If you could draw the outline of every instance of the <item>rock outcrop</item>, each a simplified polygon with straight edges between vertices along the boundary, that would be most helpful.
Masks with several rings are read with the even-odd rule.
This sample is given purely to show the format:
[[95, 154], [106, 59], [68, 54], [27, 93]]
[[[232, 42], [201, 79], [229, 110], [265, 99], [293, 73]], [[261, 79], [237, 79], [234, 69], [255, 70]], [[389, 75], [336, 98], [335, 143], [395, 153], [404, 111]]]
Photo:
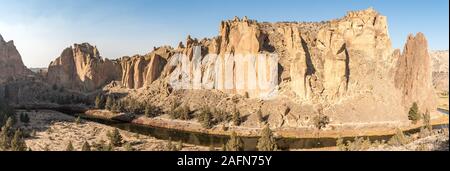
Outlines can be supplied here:
[[449, 90], [449, 52], [448, 50], [444, 50], [442, 51], [434, 51], [430, 53], [433, 65], [433, 83], [436, 90], [440, 92], [448, 92]]
[[[407, 111], [413, 102], [418, 102], [422, 110], [434, 110], [435, 108], [431, 79], [430, 59], [427, 53], [427, 43], [423, 35], [419, 33], [416, 38], [410, 37], [403, 53], [392, 48], [387, 25], [387, 18], [370, 8], [366, 10], [350, 12], [343, 18], [325, 22], [311, 23], [286, 22], [274, 23], [261, 23], [253, 20], [236, 18], [232, 20], [222, 22], [219, 32], [219, 36], [209, 39], [198, 40], [188, 37], [185, 44], [180, 44], [168, 61], [161, 78], [168, 81], [173, 89], [216, 89], [226, 93], [244, 95], [251, 98], [263, 98], [268, 96], [277, 99], [286, 97], [300, 105], [311, 105], [317, 111], [322, 111], [333, 116], [338, 122], [407, 120]], [[257, 84], [262, 80], [276, 85], [270, 89], [263, 89]], [[291, 114], [285, 118], [300, 118], [295, 114]], [[278, 57], [276, 61], [270, 60], [270, 54]], [[139, 83], [139, 87], [145, 83]], [[286, 123], [296, 123], [292, 121]]]
[[1, 35], [0, 36], [0, 83], [4, 82], [5, 81], [32, 74], [32, 72], [24, 65], [20, 54], [16, 48], [13, 41], [12, 40], [7, 42], [5, 41]]
[[402, 53], [399, 57], [396, 69], [395, 82], [396, 87], [402, 91], [403, 99], [402, 98], [404, 106], [410, 106], [416, 101], [421, 108], [422, 112], [425, 112], [425, 110], [431, 111], [436, 109], [436, 95], [433, 87], [432, 80], [432, 65], [428, 50], [428, 45], [427, 41], [425, 37], [422, 33], [419, 33], [415, 36], [409, 34], [406, 44]]
[[167, 47], [161, 47], [154, 50], [154, 51], [144, 56], [136, 55], [132, 57], [123, 57], [117, 61], [121, 62], [120, 63], [122, 71], [121, 77], [122, 85], [128, 88], [132, 89], [136, 89], [144, 87], [150, 85], [154, 81], [160, 77], [167, 62], [167, 60], [171, 54], [171, 48]]
[[121, 71], [120, 69], [120, 65], [113, 61], [101, 57], [97, 48], [87, 43], [76, 44], [72, 47], [66, 48], [58, 58], [49, 65], [47, 76], [48, 83], [61, 87], [83, 91], [92, 91], [101, 88], [105, 85], [113, 80], [120, 80]]

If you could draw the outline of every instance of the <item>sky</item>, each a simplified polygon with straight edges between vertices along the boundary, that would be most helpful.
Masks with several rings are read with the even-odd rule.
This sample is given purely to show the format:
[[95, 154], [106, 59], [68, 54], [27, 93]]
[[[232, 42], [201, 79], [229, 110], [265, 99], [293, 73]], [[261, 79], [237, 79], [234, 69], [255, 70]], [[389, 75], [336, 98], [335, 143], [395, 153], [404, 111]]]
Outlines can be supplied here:
[[389, 31], [394, 47], [402, 49], [409, 33], [423, 32], [426, 36], [431, 50], [444, 50], [449, 48], [449, 0], [443, 0], [281, 0], [19, 0], [0, 0], [0, 33], [6, 41], [13, 40], [21, 55], [26, 66], [31, 67], [47, 67], [50, 62], [60, 55], [62, 50], [76, 43], [88, 42], [97, 46], [102, 56], [111, 59], [138, 54], [145, 54], [151, 51], [155, 46], [168, 45], [175, 46], [181, 41], [185, 41], [187, 34], [197, 38], [212, 37], [218, 35], [220, 22], [237, 16], [269, 22], [286, 21], [321, 21], [344, 17], [347, 11], [364, 9], [372, 7], [383, 15], [388, 16]]

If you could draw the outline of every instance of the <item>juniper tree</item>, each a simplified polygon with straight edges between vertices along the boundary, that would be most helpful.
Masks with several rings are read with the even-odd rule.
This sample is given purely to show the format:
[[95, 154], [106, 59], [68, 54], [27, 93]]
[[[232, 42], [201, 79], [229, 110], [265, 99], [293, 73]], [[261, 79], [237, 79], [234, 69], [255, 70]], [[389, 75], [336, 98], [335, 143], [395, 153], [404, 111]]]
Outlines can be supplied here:
[[260, 151], [276, 151], [278, 148], [276, 141], [271, 130], [267, 124], [266, 124], [265, 128], [261, 131], [261, 136], [259, 140], [258, 139], [257, 148]]
[[420, 121], [420, 115], [418, 106], [416, 102], [414, 102], [408, 113], [408, 119], [412, 121], [413, 124], [416, 124], [419, 119]]
[[108, 96], [106, 101], [105, 108], [107, 110], [111, 110], [113, 106], [113, 104], [114, 102], [112, 97], [110, 96]]
[[86, 141], [85, 141], [82, 146], [82, 151], [91, 151], [91, 147], [89, 143]]
[[113, 132], [108, 132], [107, 135], [109, 138], [111, 146], [112, 145], [116, 147], [121, 146], [122, 144], [122, 135], [121, 137], [119, 130], [117, 128], [112, 131]]
[[226, 146], [226, 151], [243, 151], [243, 142], [241, 138], [237, 136], [236, 132], [233, 131], [231, 134], [230, 139], [227, 143]]
[[70, 140], [66, 148], [66, 151], [74, 151], [75, 150], [73, 146], [71, 141]]
[[236, 108], [236, 106], [233, 110], [232, 120], [234, 125], [237, 126], [239, 126], [241, 123], [241, 118], [240, 113]]
[[11, 141], [11, 150], [16, 151], [26, 151], [27, 149], [27, 147], [22, 135], [22, 131], [19, 129], [17, 129], [14, 134], [14, 136], [12, 140]]

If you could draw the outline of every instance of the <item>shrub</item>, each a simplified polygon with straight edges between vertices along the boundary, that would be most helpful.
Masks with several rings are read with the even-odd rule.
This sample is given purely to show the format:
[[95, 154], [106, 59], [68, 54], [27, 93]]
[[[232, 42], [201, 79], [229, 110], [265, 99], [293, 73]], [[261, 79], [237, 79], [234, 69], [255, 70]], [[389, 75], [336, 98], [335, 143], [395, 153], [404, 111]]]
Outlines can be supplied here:
[[197, 115], [197, 121], [201, 123], [202, 127], [209, 129], [213, 127], [214, 126], [213, 119], [211, 111], [209, 107], [203, 107], [205, 108], [201, 109]]
[[413, 124], [416, 124], [419, 119], [420, 121], [420, 115], [418, 106], [416, 102], [414, 102], [408, 113], [408, 119], [412, 121]]
[[221, 110], [217, 109], [214, 109], [210, 112], [212, 112], [212, 116], [215, 122], [215, 123], [230, 122], [232, 120], [230, 116], [231, 115], [227, 115], [229, 114]]
[[235, 126], [239, 126], [241, 123], [241, 119], [240, 112], [235, 108], [234, 107], [232, 118], [233, 123]]
[[74, 151], [74, 148], [71, 141], [70, 140], [66, 148], [66, 151]]
[[105, 108], [107, 110], [111, 110], [114, 102], [114, 99], [110, 96], [108, 96], [106, 101]]
[[82, 146], [82, 151], [91, 151], [91, 149], [90, 144], [86, 141], [85, 141]]
[[429, 111], [427, 110], [425, 114], [423, 114], [423, 122], [424, 128], [431, 132], [432, 131], [432, 127], [431, 122]]
[[97, 95], [95, 101], [95, 107], [98, 109], [104, 109], [105, 107], [105, 102], [106, 104], [104, 96], [100, 95]]
[[233, 131], [228, 142], [227, 143], [225, 147], [226, 147], [226, 151], [243, 151], [243, 142], [241, 138], [237, 136], [237, 134]]
[[260, 123], [264, 123], [265, 121], [264, 117], [263, 116], [261, 109], [259, 109], [256, 114], [257, 114], [257, 118]]
[[324, 128], [329, 124], [330, 120], [328, 116], [322, 115], [318, 115], [320, 116], [317, 116], [313, 118], [314, 124], [314, 126], [320, 130]]
[[264, 129], [261, 132], [261, 136], [259, 140], [258, 139], [257, 148], [260, 151], [276, 151], [278, 148], [276, 141], [271, 130], [267, 124]]
[[21, 113], [19, 119], [20, 117], [20, 121], [23, 123], [29, 123], [30, 120], [28, 114], [24, 113]]
[[113, 132], [108, 132], [107, 135], [110, 141], [110, 144], [115, 147], [121, 146], [122, 144], [122, 135], [121, 137], [119, 130], [117, 128], [112, 131]]
[[27, 149], [26, 143], [25, 142], [23, 138], [22, 131], [19, 129], [17, 129], [14, 134], [14, 136], [12, 140], [11, 141], [11, 150], [16, 151], [26, 151]]
[[388, 144], [396, 146], [404, 145], [408, 143], [408, 139], [404, 134], [402, 130], [398, 129], [396, 130], [396, 134], [393, 136], [391, 138], [388, 142]]

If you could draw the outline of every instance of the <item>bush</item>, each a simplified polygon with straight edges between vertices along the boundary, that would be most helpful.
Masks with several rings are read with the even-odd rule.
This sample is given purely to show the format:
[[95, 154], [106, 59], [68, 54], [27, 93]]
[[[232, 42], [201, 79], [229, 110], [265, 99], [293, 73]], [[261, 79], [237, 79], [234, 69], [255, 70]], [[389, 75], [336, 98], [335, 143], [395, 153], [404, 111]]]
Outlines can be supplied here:
[[113, 105], [114, 103], [114, 99], [110, 96], [108, 96], [106, 101], [105, 108], [107, 110], [112, 110]]
[[11, 141], [11, 150], [16, 151], [26, 151], [27, 149], [26, 143], [25, 142], [23, 138], [22, 131], [19, 129], [17, 129], [14, 134], [14, 136], [12, 140]]
[[227, 143], [225, 147], [226, 149], [226, 151], [243, 151], [243, 142], [241, 138], [237, 136], [238, 135], [234, 132], [233, 131], [230, 137], [230, 139]]
[[431, 132], [432, 130], [431, 120], [430, 115], [428, 109], [424, 115], [423, 113], [423, 122], [424, 128]]
[[413, 124], [416, 124], [418, 120], [422, 119], [420, 117], [419, 109], [418, 106], [416, 102], [414, 102], [408, 113], [408, 119], [412, 121]]
[[21, 113], [19, 117], [21, 122], [24, 123], [29, 123], [30, 120], [28, 114], [24, 113]]
[[257, 118], [260, 123], [264, 123], [265, 121], [265, 120], [262, 113], [261, 109], [260, 108], [257, 112]]
[[388, 144], [396, 146], [404, 145], [408, 143], [408, 139], [404, 134], [402, 130], [398, 129], [396, 130], [396, 134], [393, 136], [391, 138], [388, 142]]
[[66, 148], [66, 151], [74, 151], [75, 150], [73, 146], [71, 141], [69, 141], [69, 143]]
[[157, 116], [157, 112], [158, 112], [157, 108], [152, 105], [148, 104], [148, 106], [147, 104], [144, 111], [144, 115], [149, 118], [155, 117]]
[[231, 116], [227, 113], [221, 110], [215, 109], [214, 109], [210, 112], [212, 112], [212, 116], [215, 122], [215, 123], [230, 122], [232, 120]]
[[86, 141], [85, 141], [82, 146], [82, 151], [91, 151], [91, 148], [88, 142]]
[[197, 115], [197, 121], [201, 123], [202, 127], [209, 129], [213, 127], [214, 126], [213, 119], [211, 111], [212, 110], [208, 107], [203, 107], [205, 108], [201, 109]]
[[278, 148], [276, 141], [271, 130], [267, 124], [264, 129], [261, 132], [261, 136], [259, 140], [258, 139], [257, 148], [260, 151], [276, 151]]
[[95, 107], [98, 109], [104, 109], [105, 107], [105, 102], [106, 104], [104, 96], [100, 95], [97, 95], [95, 101]]
[[112, 131], [113, 132], [108, 132], [107, 135], [110, 141], [110, 144], [114, 146], [115, 147], [121, 146], [122, 144], [122, 135], [121, 137], [119, 130], [117, 128]]
[[328, 116], [323, 115], [319, 115], [319, 116], [314, 117], [313, 122], [314, 120], [314, 126], [320, 130], [324, 128], [329, 124], [330, 120]]
[[241, 123], [241, 119], [240, 112], [235, 108], [234, 107], [232, 118], [233, 123], [235, 126], [239, 126]]

